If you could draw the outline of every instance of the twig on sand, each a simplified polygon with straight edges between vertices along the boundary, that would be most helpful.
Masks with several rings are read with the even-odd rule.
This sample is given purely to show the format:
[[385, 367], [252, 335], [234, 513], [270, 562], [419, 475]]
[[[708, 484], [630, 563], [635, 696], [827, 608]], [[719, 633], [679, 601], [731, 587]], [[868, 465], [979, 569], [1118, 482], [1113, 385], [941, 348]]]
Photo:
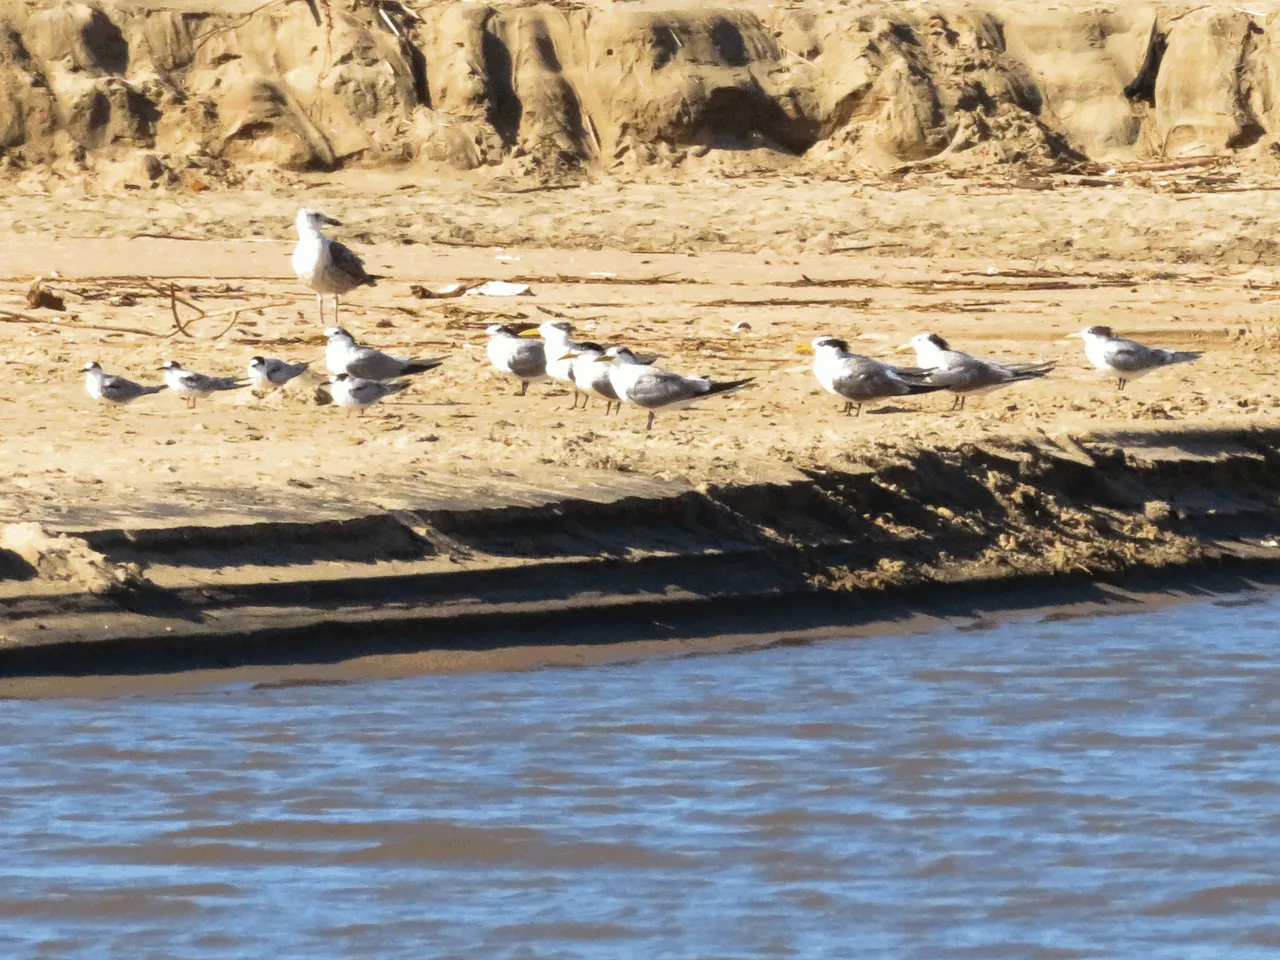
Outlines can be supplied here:
[[151, 337], [165, 338], [167, 335], [138, 328], [112, 326], [92, 324], [86, 324], [64, 320], [53, 320], [0, 309], [0, 322], [15, 323], [31, 323], [91, 330], [96, 330], [141, 335]]

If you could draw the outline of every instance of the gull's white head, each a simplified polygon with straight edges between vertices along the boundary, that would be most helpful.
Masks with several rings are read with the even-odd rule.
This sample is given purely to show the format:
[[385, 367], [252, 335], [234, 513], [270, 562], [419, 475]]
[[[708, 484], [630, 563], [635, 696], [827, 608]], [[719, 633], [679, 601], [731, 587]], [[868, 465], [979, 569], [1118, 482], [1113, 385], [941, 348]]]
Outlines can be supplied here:
[[325, 328], [324, 335], [327, 339], [340, 338], [344, 338], [349, 340], [353, 339], [349, 333], [343, 328], [335, 326]]
[[306, 233], [319, 234], [324, 225], [341, 226], [340, 222], [317, 210], [309, 208], [302, 208], [298, 211], [295, 221], [295, 227], [300, 235]]
[[565, 321], [548, 321], [539, 325], [537, 329], [538, 334], [545, 340], [552, 341], [567, 339], [572, 331], [572, 324]]
[[86, 363], [81, 369], [81, 371], [86, 373], [100, 371], [102, 369], [99, 363], [95, 361], [91, 361]]
[[631, 350], [624, 346], [614, 346], [607, 349], [600, 359], [611, 361], [621, 364], [635, 364], [638, 362], [635, 356]]
[[934, 333], [922, 333], [914, 336], [905, 344], [897, 348], [900, 351], [914, 349], [920, 362], [924, 366], [923, 358], [930, 357], [935, 357], [942, 352], [950, 349], [948, 343], [941, 337]]
[[1083, 339], [1087, 341], [1096, 339], [1107, 340], [1114, 338], [1113, 330], [1109, 326], [1099, 325], [1093, 325], [1078, 333], [1068, 334], [1067, 338], [1076, 338]]
[[849, 350], [847, 342], [834, 336], [820, 336], [812, 340], [810, 346], [814, 353], [829, 352], [847, 353]]

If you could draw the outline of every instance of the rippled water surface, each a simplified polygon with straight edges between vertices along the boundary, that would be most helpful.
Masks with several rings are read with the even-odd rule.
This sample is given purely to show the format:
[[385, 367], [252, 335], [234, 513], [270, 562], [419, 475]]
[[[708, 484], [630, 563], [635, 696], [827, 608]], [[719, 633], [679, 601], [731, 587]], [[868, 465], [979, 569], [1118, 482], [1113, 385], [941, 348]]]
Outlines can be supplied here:
[[0, 703], [0, 956], [125, 958], [710, 957], [1274, 957], [1280, 949], [1280, 602], [1271, 598], [1197, 603], [1117, 617], [1015, 621], [994, 628], [777, 647], [763, 652], [609, 666], [284, 688], [224, 688], [188, 695]]

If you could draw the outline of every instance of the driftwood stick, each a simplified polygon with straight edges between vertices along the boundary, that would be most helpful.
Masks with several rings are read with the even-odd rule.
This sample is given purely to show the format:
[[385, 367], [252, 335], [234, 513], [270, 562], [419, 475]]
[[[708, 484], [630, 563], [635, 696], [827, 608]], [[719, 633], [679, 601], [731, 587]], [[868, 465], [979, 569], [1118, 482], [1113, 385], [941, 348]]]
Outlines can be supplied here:
[[92, 324], [85, 324], [63, 320], [56, 320], [37, 317], [11, 311], [0, 309], [0, 322], [19, 323], [31, 323], [64, 327], [83, 330], [97, 330], [141, 335], [152, 337], [164, 338], [166, 335], [138, 328], [122, 327]]

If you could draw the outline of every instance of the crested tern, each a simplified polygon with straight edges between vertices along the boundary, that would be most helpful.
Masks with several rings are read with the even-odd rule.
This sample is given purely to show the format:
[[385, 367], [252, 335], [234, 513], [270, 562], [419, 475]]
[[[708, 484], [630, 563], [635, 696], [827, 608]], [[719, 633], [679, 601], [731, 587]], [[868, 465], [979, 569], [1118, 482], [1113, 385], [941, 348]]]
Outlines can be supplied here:
[[735, 391], [753, 382], [754, 377], [725, 382], [713, 382], [709, 378], [685, 376], [641, 363], [627, 347], [609, 347], [596, 362], [600, 363], [609, 362], [611, 383], [620, 400], [648, 410], [647, 431], [651, 430], [657, 409], [681, 409], [702, 398]]
[[972, 356], [952, 349], [943, 338], [933, 333], [923, 333], [915, 336], [898, 350], [915, 349], [918, 367], [929, 370], [928, 382], [954, 392], [957, 396], [951, 410], [963, 410], [968, 394], [989, 392], [1011, 383], [1026, 381], [1044, 376], [1053, 369], [1054, 363], [1008, 364]]
[[298, 211], [294, 224], [299, 238], [292, 256], [292, 267], [298, 279], [315, 291], [320, 313], [320, 324], [324, 324], [324, 294], [333, 296], [334, 318], [335, 325], [338, 318], [339, 296], [363, 285], [374, 286], [381, 277], [367, 273], [361, 258], [342, 243], [326, 238], [320, 228], [325, 225], [341, 226], [340, 222], [317, 210], [303, 208]]
[[583, 393], [576, 382], [573, 371], [576, 353], [580, 351], [583, 345], [570, 339], [572, 325], [565, 321], [549, 321], [538, 325], [537, 332], [543, 340], [546, 362], [545, 367], [547, 376], [551, 379], [569, 385], [573, 391], [572, 409], [576, 408], [579, 396]]
[[868, 357], [851, 353], [846, 341], [830, 336], [820, 336], [804, 348], [814, 352], [813, 372], [820, 385], [828, 392], [846, 400], [843, 410], [844, 415], [859, 415], [864, 403], [899, 396], [928, 393], [943, 389], [942, 385], [928, 382], [928, 370], [903, 368]]
[[246, 380], [227, 377], [214, 377], [188, 370], [179, 363], [171, 360], [164, 362], [161, 366], [166, 384], [172, 391], [186, 400], [188, 408], [194, 408], [198, 399], [205, 398], [217, 392], [239, 389], [249, 385]]
[[486, 351], [491, 364], [496, 370], [521, 382], [520, 396], [524, 396], [530, 383], [547, 379], [547, 354], [544, 342], [527, 338], [537, 335], [537, 330], [519, 331], [513, 327], [500, 324], [493, 324], [486, 328], [488, 339]]
[[344, 372], [336, 375], [330, 379], [330, 391], [334, 405], [358, 410], [363, 409], [389, 396], [400, 392], [408, 388], [409, 383], [405, 381], [394, 381], [390, 382], [353, 376]]
[[408, 360], [394, 357], [368, 346], [358, 345], [350, 333], [343, 328], [334, 326], [324, 330], [327, 341], [325, 354], [326, 366], [332, 374], [346, 374], [361, 379], [384, 380], [425, 372], [440, 366], [444, 359]]
[[131, 403], [140, 397], [159, 393], [167, 389], [167, 385], [148, 386], [137, 383], [120, 376], [106, 374], [98, 362], [87, 362], [81, 369], [85, 374], [85, 388], [90, 397], [95, 400], [105, 402], [113, 406], [122, 406]]
[[[571, 372], [576, 388], [588, 396], [593, 395], [606, 400], [606, 416], [614, 410], [614, 404], [620, 411], [622, 404], [612, 384], [611, 373], [611, 366], [597, 361], [603, 357], [605, 350], [604, 346], [591, 342], [576, 344], [577, 349], [568, 356], [571, 366]], [[584, 409], [588, 401], [584, 400]]]
[[1069, 338], [1083, 339], [1086, 357], [1096, 369], [1116, 375], [1118, 379], [1118, 389], [1123, 390], [1128, 381], [1136, 379], [1162, 367], [1195, 360], [1202, 356], [1201, 352], [1173, 350], [1149, 347], [1132, 340], [1115, 336], [1109, 326], [1094, 325], [1078, 333], [1068, 334]]
[[265, 393], [285, 384], [306, 372], [310, 366], [309, 362], [291, 363], [279, 359], [253, 356], [247, 367], [247, 375], [254, 385], [255, 389]]

